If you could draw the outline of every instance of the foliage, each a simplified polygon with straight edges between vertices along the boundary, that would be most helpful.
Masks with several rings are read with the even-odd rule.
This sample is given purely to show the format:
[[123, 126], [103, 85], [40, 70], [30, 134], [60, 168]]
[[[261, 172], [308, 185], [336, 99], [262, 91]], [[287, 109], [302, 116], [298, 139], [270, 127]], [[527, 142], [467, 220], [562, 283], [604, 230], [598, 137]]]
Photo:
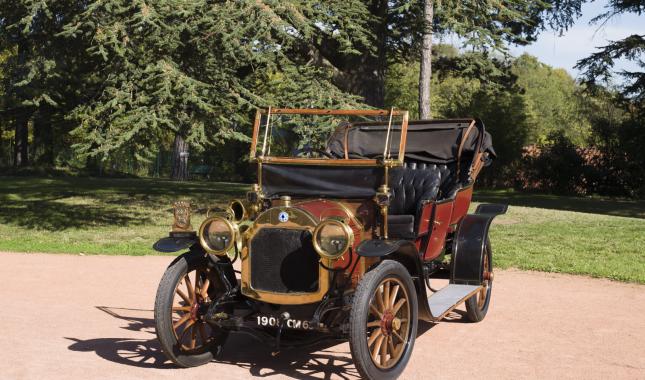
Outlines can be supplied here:
[[580, 96], [581, 89], [564, 69], [554, 69], [540, 62], [534, 57], [524, 54], [513, 61], [511, 71], [516, 78], [516, 84], [525, 96], [530, 109], [529, 115], [533, 118], [532, 123], [535, 127], [532, 132], [532, 143], [540, 144], [554, 141], [549, 139], [550, 136], [565, 136], [579, 146], [583, 146], [587, 143], [590, 133], [590, 124], [587, 116], [583, 111]]
[[[92, 2], [79, 17], [79, 22], [67, 25], [64, 36], [89, 44], [88, 52], [98, 60], [94, 70], [101, 78], [94, 89], [93, 101], [79, 106], [73, 114], [80, 124], [74, 133], [79, 151], [84, 154], [105, 156], [126, 147], [134, 151], [138, 160], [151, 159], [159, 146], [179, 132], [192, 147], [202, 148], [214, 142], [246, 139], [251, 113], [256, 107], [283, 103], [306, 107], [344, 106], [355, 103], [352, 97], [344, 94], [330, 83], [330, 75], [327, 70], [301, 61], [291, 53], [300, 47], [299, 35], [310, 36], [316, 23], [292, 4], [281, 4], [270, 7], [260, 2], [225, 3], [160, 1], [152, 3], [115, 0]], [[336, 37], [342, 51], [351, 51], [353, 35], [345, 30]], [[285, 14], [297, 22], [299, 33], [291, 32], [284, 18]], [[354, 26], [360, 32], [360, 22]]]
[[[609, 85], [616, 73], [627, 82], [621, 86], [622, 94], [626, 97], [639, 102], [645, 102], [645, 62], [642, 57], [645, 52], [645, 34], [633, 34], [621, 40], [611, 42], [589, 56], [578, 61], [576, 68], [584, 70], [584, 81], [588, 86], [590, 90], [595, 90], [604, 85]], [[611, 0], [607, 6], [607, 11], [593, 19], [591, 23], [601, 23], [601, 26], [615, 16], [626, 13], [634, 13], [640, 16], [645, 10], [645, 0]], [[636, 63], [642, 70], [638, 72], [631, 72], [624, 70], [617, 73], [613, 70], [618, 59], [625, 59]]]

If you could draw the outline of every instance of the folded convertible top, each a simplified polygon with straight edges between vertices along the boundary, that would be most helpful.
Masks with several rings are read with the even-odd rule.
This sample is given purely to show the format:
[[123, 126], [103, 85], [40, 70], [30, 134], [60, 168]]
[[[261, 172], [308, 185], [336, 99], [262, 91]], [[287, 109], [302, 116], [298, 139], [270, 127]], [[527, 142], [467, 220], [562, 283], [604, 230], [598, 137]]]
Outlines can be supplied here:
[[[449, 164], [461, 159], [472, 159], [476, 151], [489, 153], [490, 158], [496, 157], [492, 144], [491, 136], [485, 131], [482, 123], [471, 119], [461, 120], [433, 120], [411, 121], [408, 126], [405, 153], [406, 160], [412, 160], [436, 164]], [[338, 158], [382, 158], [387, 131], [387, 124], [357, 123], [339, 127], [328, 141], [327, 151]], [[401, 131], [400, 126], [392, 126], [391, 133], [391, 156], [395, 158], [398, 154]], [[467, 139], [462, 143], [464, 135]]]

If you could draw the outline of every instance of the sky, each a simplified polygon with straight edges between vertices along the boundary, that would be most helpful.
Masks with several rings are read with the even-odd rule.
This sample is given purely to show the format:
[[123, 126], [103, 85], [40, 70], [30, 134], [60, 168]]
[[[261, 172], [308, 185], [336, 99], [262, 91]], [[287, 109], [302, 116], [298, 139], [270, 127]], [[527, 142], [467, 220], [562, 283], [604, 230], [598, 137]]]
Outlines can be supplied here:
[[[580, 72], [573, 68], [578, 60], [587, 56], [596, 51], [595, 47], [607, 45], [609, 41], [621, 39], [632, 34], [645, 34], [645, 16], [638, 16], [634, 14], [626, 14], [615, 16], [603, 26], [595, 25], [589, 25], [589, 21], [596, 16], [606, 11], [605, 6], [609, 2], [605, 0], [599, 0], [586, 4], [582, 8], [582, 15], [571, 28], [560, 36], [558, 32], [544, 31], [540, 34], [537, 41], [528, 46], [512, 46], [510, 50], [512, 55], [518, 56], [526, 52], [539, 58], [539, 60], [554, 67], [566, 69], [576, 79]], [[629, 70], [640, 71], [635, 64], [628, 62], [620, 62], [615, 68]]]

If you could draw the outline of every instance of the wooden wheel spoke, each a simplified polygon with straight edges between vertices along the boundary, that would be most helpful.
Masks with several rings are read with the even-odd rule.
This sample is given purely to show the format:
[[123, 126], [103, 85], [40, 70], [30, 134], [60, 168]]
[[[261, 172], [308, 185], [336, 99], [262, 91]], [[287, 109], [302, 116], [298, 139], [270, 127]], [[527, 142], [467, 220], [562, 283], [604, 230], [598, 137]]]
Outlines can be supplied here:
[[382, 319], [383, 315], [373, 304], [370, 304], [370, 312], [376, 317], [380, 319]]
[[184, 278], [185, 280], [186, 286], [190, 300], [194, 302], [195, 298], [195, 291], [189, 276], [187, 273]]
[[185, 314], [177, 321], [173, 324], [173, 329], [175, 329], [175, 330], [189, 320], [191, 316], [188, 312], [187, 314]]
[[197, 337], [197, 326], [195, 325], [193, 325], [191, 329], [191, 332], [190, 349], [195, 349], [196, 345]]
[[183, 340], [188, 331], [192, 330], [191, 327], [194, 323], [195, 322], [191, 320], [184, 328], [181, 334], [178, 339], [178, 343], [181, 345], [184, 345], [180, 343], [183, 341]]
[[393, 341], [393, 337], [391, 336], [389, 337], [388, 338], [388, 348], [390, 353], [390, 357], [392, 358], [396, 357], [396, 352], [395, 347]]
[[392, 331], [393, 335], [397, 337], [402, 343], [405, 343], [405, 341], [401, 335], [396, 331]]
[[177, 287], [176, 292], [180, 297], [181, 297], [183, 301], [189, 305], [192, 305], [193, 302], [190, 299], [183, 291], [178, 288]]
[[385, 336], [381, 335], [376, 341], [376, 343], [371, 353], [372, 355], [373, 360], [376, 362], [378, 362], [378, 355], [381, 350], [381, 347], [385, 338]]
[[172, 307], [172, 311], [177, 311], [190, 312], [191, 308], [190, 306], [180, 306], [178, 307]]
[[378, 338], [382, 336], [382, 330], [380, 329], [374, 331], [368, 340], [368, 347], [370, 347], [376, 342]]
[[387, 362], [387, 358], [388, 348], [387, 342], [390, 340], [390, 336], [386, 336], [382, 345], [381, 344], [380, 357], [380, 362], [382, 366], [385, 366]]
[[[374, 297], [376, 299], [378, 308], [376, 309], [378, 310], [380, 315], [385, 311], [385, 305], [384, 301], [383, 292], [384, 291], [383, 287], [378, 287], [376, 293]], [[381, 316], [378, 317], [381, 318]]]
[[367, 325], [368, 329], [370, 327], [380, 327], [381, 323], [381, 321], [379, 320], [375, 320], [377, 321], [368, 322]]
[[389, 302], [390, 298], [390, 291], [391, 285], [389, 281], [384, 282], [383, 291], [383, 303], [385, 307], [386, 308], [382, 309], [384, 311], [390, 308]]
[[394, 307], [394, 304], [400, 288], [400, 284], [399, 286], [398, 284], [393, 287], [388, 303], [389, 308], [390, 307]]
[[407, 301], [405, 298], [401, 298], [393, 307], [393, 314], [396, 315], [400, 309]]

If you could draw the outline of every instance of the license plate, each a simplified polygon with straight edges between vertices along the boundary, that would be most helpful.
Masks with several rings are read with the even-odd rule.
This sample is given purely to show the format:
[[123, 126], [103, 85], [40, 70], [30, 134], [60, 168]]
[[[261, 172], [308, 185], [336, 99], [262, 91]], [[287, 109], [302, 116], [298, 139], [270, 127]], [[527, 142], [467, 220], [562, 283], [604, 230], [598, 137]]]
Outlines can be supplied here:
[[[304, 320], [294, 319], [290, 318], [285, 321], [284, 326], [285, 327], [293, 329], [309, 330], [313, 330], [314, 328], [310, 321]], [[258, 326], [269, 327], [279, 327], [280, 322], [279, 318], [272, 316], [266, 316], [258, 315], [256, 321]]]

